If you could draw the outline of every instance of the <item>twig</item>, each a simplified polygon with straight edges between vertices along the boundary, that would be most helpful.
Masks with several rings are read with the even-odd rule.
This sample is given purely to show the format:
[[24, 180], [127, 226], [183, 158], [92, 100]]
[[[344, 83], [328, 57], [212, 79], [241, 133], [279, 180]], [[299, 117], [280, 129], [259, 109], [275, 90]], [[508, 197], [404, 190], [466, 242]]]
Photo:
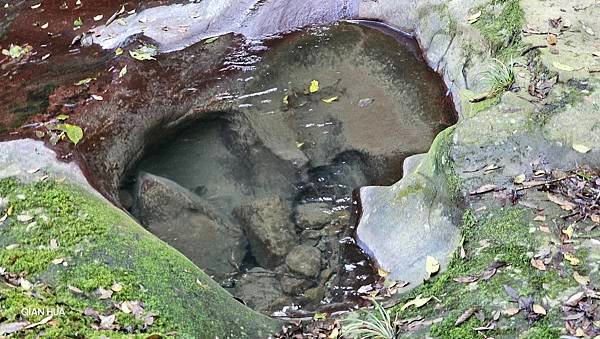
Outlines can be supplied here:
[[540, 183], [538, 183], [521, 187], [515, 190], [516, 191], [520, 191], [537, 187], [548, 185], [562, 181], [573, 177], [577, 175], [576, 174], [572, 174], [574, 175], [571, 175], [559, 178]]

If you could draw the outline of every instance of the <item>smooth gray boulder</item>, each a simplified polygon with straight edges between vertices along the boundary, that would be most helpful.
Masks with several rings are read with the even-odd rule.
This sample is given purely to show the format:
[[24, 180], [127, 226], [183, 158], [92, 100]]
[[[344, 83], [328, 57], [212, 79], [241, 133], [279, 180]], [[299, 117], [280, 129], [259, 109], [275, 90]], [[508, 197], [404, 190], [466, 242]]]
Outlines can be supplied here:
[[171, 180], [143, 172], [138, 178], [137, 196], [133, 214], [138, 217], [143, 225], [160, 238], [175, 247], [196, 264], [217, 279], [223, 278], [232, 273], [237, 272], [239, 265], [246, 253], [247, 242], [241, 229], [229, 221], [219, 217], [211, 208], [209, 203]]
[[357, 230], [357, 243], [385, 270], [390, 272], [388, 279], [401, 280], [409, 283], [406, 290], [416, 287], [430, 276], [426, 271], [426, 257], [431, 256], [438, 260], [443, 270], [447, 265], [453, 252], [457, 246], [460, 238], [460, 232], [455, 223], [456, 214], [452, 202], [447, 199], [443, 170], [440, 165], [432, 160], [436, 148], [435, 143], [430, 154], [410, 157], [405, 160], [404, 178], [392, 186], [382, 187], [364, 187], [359, 190], [363, 211]]
[[274, 268], [283, 262], [286, 255], [297, 243], [297, 238], [294, 227], [289, 217], [289, 210], [286, 204], [278, 197], [270, 197], [258, 200], [246, 205], [241, 206], [237, 211], [237, 214], [242, 223], [242, 226], [250, 243], [250, 251], [260, 265], [269, 268]]
[[306, 245], [300, 245], [293, 248], [287, 256], [285, 261], [290, 270], [292, 271], [308, 277], [314, 278], [319, 275], [321, 268], [321, 252], [317, 248]]

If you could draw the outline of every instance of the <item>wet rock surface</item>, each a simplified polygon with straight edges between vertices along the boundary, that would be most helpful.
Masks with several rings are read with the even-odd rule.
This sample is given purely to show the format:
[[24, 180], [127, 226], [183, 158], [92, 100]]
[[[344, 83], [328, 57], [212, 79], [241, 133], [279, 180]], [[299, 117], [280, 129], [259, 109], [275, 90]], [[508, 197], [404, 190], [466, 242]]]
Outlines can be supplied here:
[[297, 242], [294, 226], [289, 219], [284, 203], [278, 198], [266, 198], [268, 199], [259, 200], [250, 205], [243, 205], [238, 213], [240, 219], [250, 243], [252, 254], [261, 266], [273, 268], [282, 263], [286, 255]]
[[[328, 303], [351, 305], [359, 294], [377, 287], [367, 287], [379, 280], [368, 259], [353, 242], [352, 191], [368, 183], [386, 184], [394, 182], [401, 172], [401, 164], [405, 156], [427, 149], [435, 134], [451, 120], [452, 109], [444, 98], [444, 90], [435, 77], [421, 62], [414, 46], [402, 36], [391, 36], [374, 29], [352, 24], [340, 24], [290, 34], [281, 38], [264, 41], [266, 51], [242, 68], [234, 87], [223, 87], [223, 98], [233, 109], [211, 113], [154, 148], [136, 169], [169, 178], [199, 197], [225, 220], [229, 220], [243, 230], [248, 242], [248, 254], [239, 267], [239, 273], [220, 281], [243, 301], [257, 285], [258, 274], [248, 273], [256, 268], [270, 270], [265, 284], [278, 283], [268, 302], [249, 301], [267, 313], [282, 310], [281, 300], [286, 300], [300, 312], [313, 311]], [[395, 44], [400, 48], [392, 53], [381, 47]], [[190, 229], [181, 233], [195, 234], [190, 223]], [[316, 81], [318, 88], [309, 89]], [[177, 243], [164, 238], [176, 247]]]
[[314, 278], [318, 276], [321, 270], [321, 251], [314, 247], [306, 245], [300, 245], [293, 248], [286, 257], [285, 262], [290, 270], [310, 278]]
[[151, 232], [172, 245], [218, 280], [224, 279], [229, 275], [236, 273], [247, 251], [247, 239], [239, 226], [219, 216], [206, 201], [172, 181], [146, 173], [141, 173], [138, 179], [138, 185], [133, 213]]

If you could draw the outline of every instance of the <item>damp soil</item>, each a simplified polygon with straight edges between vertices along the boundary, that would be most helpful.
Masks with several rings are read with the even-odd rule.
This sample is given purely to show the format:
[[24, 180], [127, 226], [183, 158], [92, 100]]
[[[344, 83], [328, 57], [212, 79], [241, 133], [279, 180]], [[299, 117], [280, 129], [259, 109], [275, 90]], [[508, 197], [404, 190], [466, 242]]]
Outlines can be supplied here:
[[359, 307], [364, 297], [384, 286], [374, 264], [353, 241], [360, 205], [352, 194], [363, 185], [390, 185], [401, 178], [404, 157], [427, 151], [437, 133], [454, 123], [455, 115], [442, 81], [425, 63], [415, 42], [406, 36], [375, 23], [351, 23], [345, 22], [291, 33], [261, 41], [246, 41], [246, 48], [252, 53], [238, 53], [225, 62], [223, 72], [236, 74], [236, 89], [220, 88], [220, 98], [232, 103], [233, 110], [211, 113], [153, 144], [123, 183], [120, 200], [148, 229], [179, 250], [208, 272], [240, 301], [255, 309], [274, 316], [299, 317], [325, 310], [332, 311]]

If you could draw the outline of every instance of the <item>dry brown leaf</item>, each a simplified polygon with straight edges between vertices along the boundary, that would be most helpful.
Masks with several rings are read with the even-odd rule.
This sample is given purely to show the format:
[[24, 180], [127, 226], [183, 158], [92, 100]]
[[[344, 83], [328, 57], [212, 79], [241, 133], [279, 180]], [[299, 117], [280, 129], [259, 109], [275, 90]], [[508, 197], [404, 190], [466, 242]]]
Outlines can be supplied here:
[[459, 326], [460, 325], [469, 319], [476, 311], [476, 309], [474, 308], [468, 308], [457, 320], [456, 319], [455, 326]]
[[546, 311], [544, 307], [538, 304], [534, 304], [532, 310], [533, 308], [534, 313], [542, 315], [546, 315]]
[[584, 285], [584, 286], [589, 284], [590, 283], [590, 279], [588, 276], [584, 276], [580, 275], [576, 270], [573, 274], [573, 277], [579, 284]]
[[576, 206], [572, 203], [562, 198], [557, 195], [550, 193], [548, 193], [547, 196], [548, 200], [558, 205], [563, 209], [568, 211], [573, 210]]
[[520, 312], [520, 309], [518, 308], [509, 308], [505, 310], [504, 309], [504, 314], [505, 314], [510, 317], [515, 315]]
[[557, 44], [557, 35], [552, 33], [549, 33], [547, 36], [547, 41], [549, 45], [553, 45], [552, 46]]
[[576, 293], [570, 297], [569, 298], [565, 303], [565, 305], [571, 306], [575, 306], [580, 302], [578, 301], [582, 300], [585, 296], [584, 292], [578, 292]]
[[531, 261], [531, 265], [539, 270], [544, 271], [546, 271], [546, 267], [543, 261], [541, 260], [532, 258]]
[[493, 184], [486, 184], [473, 191], [470, 192], [470, 195], [476, 195], [483, 194], [497, 190], [499, 188], [497, 185]]
[[401, 310], [404, 310], [412, 306], [419, 308], [423, 306], [429, 302], [432, 298], [433, 297], [422, 298], [422, 295], [418, 295], [417, 297], [411, 300], [404, 304], [401, 308]]
[[479, 278], [478, 276], [467, 276], [463, 277], [459, 277], [452, 279], [456, 282], [461, 283], [471, 283], [476, 281], [480, 279]]

